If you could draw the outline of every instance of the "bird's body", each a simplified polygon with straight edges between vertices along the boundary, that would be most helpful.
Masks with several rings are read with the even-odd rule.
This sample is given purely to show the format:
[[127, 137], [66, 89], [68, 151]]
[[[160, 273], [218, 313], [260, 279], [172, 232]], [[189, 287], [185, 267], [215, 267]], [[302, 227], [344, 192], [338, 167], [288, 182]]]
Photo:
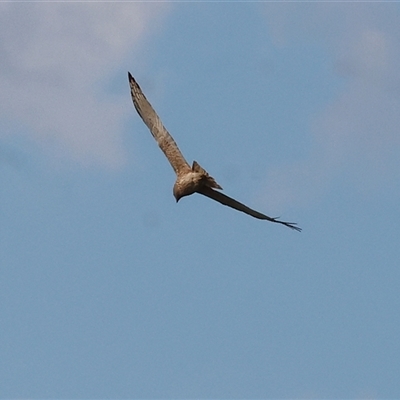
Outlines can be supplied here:
[[191, 167], [186, 161], [172, 137], [163, 125], [160, 119], [144, 95], [140, 87], [128, 71], [128, 76], [130, 85], [132, 98], [135, 108], [155, 139], [169, 161], [177, 176], [173, 189], [173, 193], [177, 202], [182, 197], [197, 193], [204, 195], [222, 204], [243, 212], [256, 218], [282, 224], [294, 230], [301, 231], [301, 228], [297, 227], [295, 223], [285, 222], [278, 219], [269, 217], [252, 209], [237, 201], [214, 189], [222, 190], [222, 188], [195, 160]]
[[173, 194], [177, 202], [181, 198], [192, 194], [196, 192], [200, 192], [205, 187], [220, 189], [223, 188], [194, 160], [191, 170], [178, 174], [173, 190]]

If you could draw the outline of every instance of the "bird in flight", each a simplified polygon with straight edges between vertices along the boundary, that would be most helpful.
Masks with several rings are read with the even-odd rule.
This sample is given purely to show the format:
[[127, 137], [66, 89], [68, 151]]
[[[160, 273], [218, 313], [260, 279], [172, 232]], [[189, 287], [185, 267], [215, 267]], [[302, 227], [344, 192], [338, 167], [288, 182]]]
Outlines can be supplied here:
[[183, 197], [194, 193], [198, 193], [208, 197], [224, 205], [245, 213], [255, 218], [281, 224], [300, 232], [301, 230], [296, 223], [284, 222], [277, 218], [273, 218], [256, 211], [218, 191], [223, 189], [195, 160], [190, 168], [190, 166], [183, 156], [176, 143], [162, 123], [156, 112], [146, 98], [137, 82], [128, 71], [128, 75], [133, 103], [136, 110], [148, 128], [169, 161], [177, 176], [173, 189], [173, 193], [177, 202]]

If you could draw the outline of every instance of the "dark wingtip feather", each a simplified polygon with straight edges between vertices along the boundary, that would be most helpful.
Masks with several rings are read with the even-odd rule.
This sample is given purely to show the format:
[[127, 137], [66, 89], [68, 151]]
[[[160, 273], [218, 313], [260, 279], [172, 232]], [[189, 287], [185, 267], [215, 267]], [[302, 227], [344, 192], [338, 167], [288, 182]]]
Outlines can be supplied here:
[[303, 231], [302, 230], [302, 228], [298, 227], [296, 223], [281, 221], [280, 222], [279, 217], [275, 218], [273, 218], [273, 222], [279, 223], [284, 225], [290, 228], [299, 232]]
[[135, 79], [134, 78], [128, 70], [128, 79], [130, 83], [132, 82], [137, 86], [139, 86]]
[[[284, 225], [290, 228], [299, 232], [303, 231], [302, 230], [302, 228], [298, 227], [296, 223], [288, 223], [282, 222]], [[278, 221], [276, 222], [280, 222], [282, 221]]]

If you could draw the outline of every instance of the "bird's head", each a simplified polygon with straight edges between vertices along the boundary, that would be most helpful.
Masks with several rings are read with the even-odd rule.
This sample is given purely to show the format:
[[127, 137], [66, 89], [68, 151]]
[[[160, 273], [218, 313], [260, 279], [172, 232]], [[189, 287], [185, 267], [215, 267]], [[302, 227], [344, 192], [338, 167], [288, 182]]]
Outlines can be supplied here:
[[173, 194], [176, 200], [177, 203], [184, 195], [180, 186], [175, 183], [174, 187], [173, 188]]
[[193, 193], [193, 189], [192, 191], [188, 186], [182, 185], [176, 182], [174, 185], [173, 190], [173, 194], [176, 200], [177, 203], [182, 197], [187, 196]]

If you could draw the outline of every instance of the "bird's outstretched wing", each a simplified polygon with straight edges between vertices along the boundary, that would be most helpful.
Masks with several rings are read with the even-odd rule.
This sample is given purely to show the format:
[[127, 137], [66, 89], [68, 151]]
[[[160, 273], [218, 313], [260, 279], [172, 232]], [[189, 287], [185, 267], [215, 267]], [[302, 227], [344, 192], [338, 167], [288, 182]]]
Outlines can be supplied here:
[[149, 129], [151, 133], [156, 140], [159, 146], [166, 156], [177, 175], [190, 170], [190, 167], [180, 151], [175, 141], [163, 125], [160, 119], [146, 98], [138, 84], [130, 73], [128, 71], [128, 76], [131, 90], [131, 94], [135, 109]]
[[280, 220], [276, 218], [269, 217], [250, 208], [239, 202], [220, 192], [206, 186], [201, 187], [197, 192], [214, 200], [224, 205], [228, 206], [237, 210], [245, 213], [258, 219], [267, 220], [271, 222], [282, 224], [290, 228], [300, 232], [301, 228], [297, 227], [295, 223], [285, 222]]

